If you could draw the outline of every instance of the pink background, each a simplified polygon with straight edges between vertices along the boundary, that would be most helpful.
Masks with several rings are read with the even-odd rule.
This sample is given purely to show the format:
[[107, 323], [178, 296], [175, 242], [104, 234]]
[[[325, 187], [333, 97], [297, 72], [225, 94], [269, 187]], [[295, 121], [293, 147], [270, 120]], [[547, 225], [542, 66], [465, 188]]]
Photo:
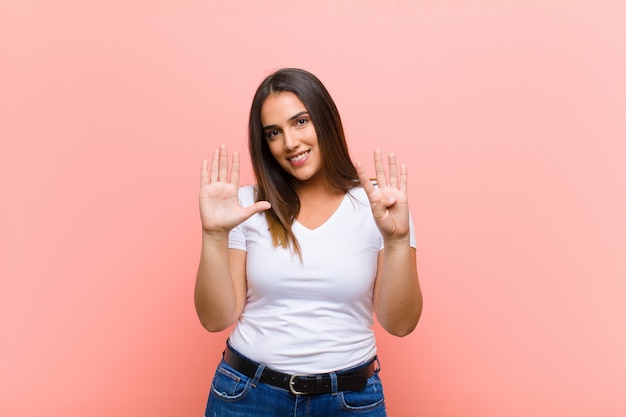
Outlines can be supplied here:
[[[254, 89], [268, 72], [287, 65], [310, 69], [326, 83], [342, 113], [353, 157], [370, 164], [373, 147], [398, 152], [409, 166], [410, 196], [419, 245], [418, 263], [426, 303], [422, 320], [414, 334], [401, 340], [378, 332], [390, 416], [463, 417], [609, 417], [626, 415], [626, 191], [626, 24], [626, 8], [621, 1], [403, 1], [345, 0], [248, 2], [113, 0], [0, 0], [0, 415], [9, 417], [200, 416], [227, 333], [210, 334], [202, 329], [193, 311], [192, 292], [200, 244], [197, 198], [200, 162], [222, 141], [246, 154], [246, 116]], [[253, 181], [246, 157], [245, 182]]]

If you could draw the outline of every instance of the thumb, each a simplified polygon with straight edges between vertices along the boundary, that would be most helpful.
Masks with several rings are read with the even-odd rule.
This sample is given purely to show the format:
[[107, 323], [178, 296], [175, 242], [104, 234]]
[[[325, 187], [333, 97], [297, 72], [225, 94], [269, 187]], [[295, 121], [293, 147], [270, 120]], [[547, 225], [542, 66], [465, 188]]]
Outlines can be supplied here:
[[376, 208], [381, 211], [384, 211], [392, 206], [396, 204], [397, 200], [395, 196], [383, 196], [377, 201]]
[[267, 201], [260, 201], [256, 202], [252, 205], [245, 208], [246, 210], [246, 217], [248, 218], [257, 213], [267, 210], [271, 208], [271, 204]]

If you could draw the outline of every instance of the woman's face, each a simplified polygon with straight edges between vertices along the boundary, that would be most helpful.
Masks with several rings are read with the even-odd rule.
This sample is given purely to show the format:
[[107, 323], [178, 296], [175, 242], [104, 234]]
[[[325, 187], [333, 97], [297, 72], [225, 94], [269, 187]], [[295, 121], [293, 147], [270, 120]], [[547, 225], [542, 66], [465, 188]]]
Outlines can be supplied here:
[[322, 160], [315, 129], [308, 111], [296, 95], [290, 92], [281, 92], [268, 95], [261, 109], [261, 120], [265, 137], [271, 153], [281, 167], [299, 181], [306, 181], [319, 177]]

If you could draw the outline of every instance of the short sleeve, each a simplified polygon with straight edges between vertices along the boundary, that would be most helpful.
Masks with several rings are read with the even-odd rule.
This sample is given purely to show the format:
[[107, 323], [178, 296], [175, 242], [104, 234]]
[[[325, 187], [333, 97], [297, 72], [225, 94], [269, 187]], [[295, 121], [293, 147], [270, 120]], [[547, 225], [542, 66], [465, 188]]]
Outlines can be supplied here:
[[[246, 221], [231, 230], [229, 234], [229, 248], [247, 251], [247, 245], [245, 231], [245, 227]], [[247, 185], [240, 188], [238, 192], [238, 199], [240, 204], [245, 207], [254, 204], [254, 186]]]
[[247, 251], [245, 235], [241, 224], [231, 230], [229, 234], [229, 242], [228, 244], [230, 249], [237, 249]]

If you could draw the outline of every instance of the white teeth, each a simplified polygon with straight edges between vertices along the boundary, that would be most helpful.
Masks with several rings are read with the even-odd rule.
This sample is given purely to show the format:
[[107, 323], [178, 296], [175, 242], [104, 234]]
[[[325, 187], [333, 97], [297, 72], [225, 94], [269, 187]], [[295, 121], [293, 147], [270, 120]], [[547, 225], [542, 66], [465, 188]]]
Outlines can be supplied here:
[[304, 153], [299, 155], [293, 158], [289, 158], [289, 161], [294, 162], [296, 162], [301, 160], [305, 158], [308, 154], [308, 152], [306, 152]]

